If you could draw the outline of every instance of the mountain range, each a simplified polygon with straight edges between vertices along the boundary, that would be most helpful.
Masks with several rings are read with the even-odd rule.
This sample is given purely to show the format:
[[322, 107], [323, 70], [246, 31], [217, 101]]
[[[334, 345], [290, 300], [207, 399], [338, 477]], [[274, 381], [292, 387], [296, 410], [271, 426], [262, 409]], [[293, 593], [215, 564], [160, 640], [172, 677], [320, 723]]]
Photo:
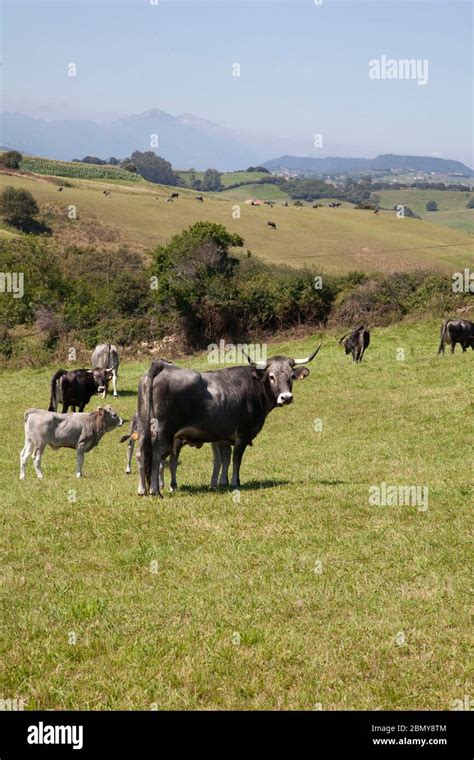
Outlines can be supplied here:
[[474, 171], [459, 161], [427, 156], [415, 156], [388, 154], [384, 154], [371, 159], [361, 158], [328, 157], [324, 158], [300, 157], [286, 155], [263, 163], [263, 166], [272, 172], [294, 171], [303, 174], [322, 176], [330, 174], [344, 174], [363, 171], [392, 171], [403, 172], [407, 171], [432, 172], [469, 176], [474, 176]]
[[97, 122], [89, 120], [60, 120], [48, 121], [17, 113], [3, 112], [0, 116], [0, 144], [26, 153], [64, 160], [70, 160], [88, 155], [93, 155], [106, 159], [112, 156], [122, 159], [128, 156], [135, 150], [152, 150], [168, 160], [177, 169], [193, 168], [201, 170], [211, 167], [225, 172], [257, 163], [260, 156], [255, 148], [241, 142], [228, 130], [218, 125], [190, 114], [185, 114], [175, 117], [159, 109], [151, 109], [140, 114], [109, 121]]
[[375, 158], [305, 157], [286, 155], [262, 163], [262, 159], [278, 149], [287, 148], [288, 138], [275, 138], [234, 131], [190, 113], [173, 116], [157, 107], [142, 113], [99, 122], [91, 120], [48, 120], [19, 113], [5, 111], [0, 114], [0, 145], [29, 154], [65, 160], [93, 155], [106, 160], [112, 156], [122, 160], [136, 150], [152, 150], [172, 163], [174, 169], [205, 169], [211, 167], [223, 171], [230, 171], [260, 164], [272, 171], [289, 171], [318, 176], [332, 174], [380, 170], [439, 172], [473, 176], [473, 171], [461, 162], [434, 157], [420, 156], [379, 155]]

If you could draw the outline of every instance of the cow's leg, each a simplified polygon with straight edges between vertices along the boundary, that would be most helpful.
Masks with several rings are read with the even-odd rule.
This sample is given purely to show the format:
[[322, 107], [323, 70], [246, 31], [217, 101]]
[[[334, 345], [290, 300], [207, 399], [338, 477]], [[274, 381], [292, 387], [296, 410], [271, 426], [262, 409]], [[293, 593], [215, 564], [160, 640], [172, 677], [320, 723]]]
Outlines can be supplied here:
[[43, 473], [41, 469], [41, 460], [45, 447], [45, 443], [43, 445], [36, 447], [33, 454], [33, 461], [36, 474], [39, 480], [43, 478]]
[[142, 449], [141, 443], [139, 442], [137, 449], [136, 457], [138, 469], [139, 477], [139, 482], [137, 491], [138, 495], [146, 495], [146, 484], [145, 471], [143, 462]]
[[217, 442], [212, 442], [213, 462], [213, 469], [211, 477], [210, 488], [217, 488], [222, 463], [221, 459], [221, 455], [219, 445]]
[[232, 448], [230, 443], [219, 443], [219, 449], [221, 461], [221, 472], [219, 482], [219, 486], [227, 486], [229, 482], [228, 479], [228, 470], [230, 463], [231, 458]]
[[179, 462], [179, 458], [181, 450], [184, 445], [180, 439], [177, 439], [172, 446], [170, 456], [170, 469], [171, 475], [170, 492], [172, 493], [178, 489], [177, 478], [177, 469]]
[[25, 438], [25, 443], [20, 455], [20, 479], [24, 480], [26, 476], [26, 464], [29, 457], [32, 454], [34, 447], [33, 441], [27, 436]]
[[453, 340], [451, 343], [451, 353], [454, 354], [455, 350], [456, 342]]
[[114, 369], [112, 378], [113, 386], [113, 396], [116, 397], [118, 396], [117, 389], [117, 375], [115, 371]]
[[81, 479], [82, 475], [82, 470], [84, 459], [85, 452], [82, 446], [78, 446], [77, 450], [76, 467], [76, 477]]
[[126, 474], [130, 474], [131, 472], [131, 464], [133, 455], [134, 447], [135, 442], [131, 437], [128, 442], [127, 449], [127, 464], [125, 472]]
[[461, 343], [463, 353], [466, 352], [467, 348], [467, 344], [463, 342], [464, 343]]
[[164, 453], [170, 448], [156, 439], [152, 446], [152, 465], [151, 472], [150, 495], [159, 495], [162, 499], [162, 495], [160, 487], [160, 469], [162, 462], [164, 459]]
[[247, 443], [240, 440], [236, 442], [234, 447], [233, 462], [233, 471], [231, 484], [231, 488], [236, 489], [240, 488], [240, 468], [243, 455], [245, 450], [247, 446]]

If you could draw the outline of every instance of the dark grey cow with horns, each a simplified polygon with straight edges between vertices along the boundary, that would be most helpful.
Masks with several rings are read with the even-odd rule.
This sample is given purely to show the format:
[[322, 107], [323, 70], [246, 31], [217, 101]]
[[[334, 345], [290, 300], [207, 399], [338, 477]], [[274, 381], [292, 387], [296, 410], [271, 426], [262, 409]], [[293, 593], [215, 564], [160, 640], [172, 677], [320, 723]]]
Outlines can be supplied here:
[[361, 362], [365, 351], [369, 345], [370, 341], [370, 330], [362, 325], [356, 329], [346, 334], [340, 338], [338, 342], [343, 345], [346, 355], [351, 354], [354, 362]]
[[312, 361], [320, 350], [320, 346], [312, 354], [300, 360], [280, 355], [255, 364], [248, 356], [249, 365], [227, 368], [201, 373], [193, 370], [183, 369], [162, 360], [153, 362], [146, 376], [140, 380], [138, 392], [138, 453], [139, 477], [138, 494], [161, 495], [159, 477], [161, 463], [172, 450], [176, 439], [197, 447], [206, 442], [226, 442], [234, 446], [231, 489], [240, 487], [240, 467], [244, 451], [262, 429], [268, 414], [275, 408], [290, 404], [293, 399], [292, 389], [293, 381], [307, 376], [310, 372], [304, 365]]

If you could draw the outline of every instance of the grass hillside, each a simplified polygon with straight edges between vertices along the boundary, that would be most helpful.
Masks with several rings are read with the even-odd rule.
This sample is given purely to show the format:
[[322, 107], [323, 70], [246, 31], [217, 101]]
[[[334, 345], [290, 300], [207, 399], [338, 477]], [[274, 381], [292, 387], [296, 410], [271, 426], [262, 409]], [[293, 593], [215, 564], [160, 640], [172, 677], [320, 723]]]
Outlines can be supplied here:
[[[99, 244], [113, 248], [122, 243], [141, 251], [167, 241], [176, 233], [202, 219], [220, 223], [244, 238], [246, 247], [255, 254], [274, 262], [298, 265], [313, 264], [319, 270], [346, 272], [355, 269], [389, 271], [420, 268], [435, 268], [448, 273], [473, 264], [472, 237], [463, 232], [437, 226], [425, 221], [398, 219], [393, 212], [384, 212], [378, 215], [348, 207], [336, 209], [322, 208], [314, 209], [308, 204], [300, 209], [290, 205], [286, 208], [279, 204], [271, 209], [240, 204], [240, 220], [233, 217], [236, 201], [219, 194], [207, 194], [203, 204], [196, 201], [194, 191], [179, 189], [180, 198], [172, 203], [165, 203], [171, 188], [151, 184], [144, 181], [132, 184], [116, 184], [98, 180], [72, 179], [73, 187], [67, 187], [59, 194], [57, 184], [46, 177], [13, 176], [2, 173], [0, 177], [0, 190], [9, 185], [26, 188], [31, 191], [46, 213], [56, 236], [65, 243], [84, 244]], [[77, 219], [68, 219], [68, 209], [71, 205], [76, 207]], [[267, 220], [276, 222], [277, 231], [267, 227]], [[111, 198], [103, 196], [103, 189], [111, 189]]]
[[[1, 655], [3, 692], [25, 700], [27, 709], [197, 709], [450, 710], [454, 701], [470, 693], [468, 679], [470, 552], [470, 475], [466, 457], [472, 432], [469, 411], [474, 352], [437, 357], [438, 323], [375, 330], [363, 363], [355, 367], [329, 335], [307, 379], [294, 385], [295, 404], [271, 413], [264, 428], [243, 459], [241, 495], [207, 490], [211, 467], [210, 447], [183, 450], [178, 475], [181, 491], [162, 500], [136, 496], [136, 464], [132, 476], [125, 476], [125, 449], [116, 430], [86, 456], [83, 481], [74, 477], [74, 451], [44, 452], [45, 480], [37, 481], [29, 462], [26, 482], [19, 483], [19, 453], [23, 443], [23, 412], [30, 406], [46, 407], [52, 367], [0, 375], [1, 514], [4, 545], [4, 632]], [[369, 488], [383, 484], [428, 487], [428, 508], [370, 505]], [[148, 364], [123, 364], [120, 369], [119, 397], [113, 404], [128, 419], [135, 409], [137, 380]], [[269, 354], [306, 355], [316, 339], [269, 347]], [[205, 369], [205, 356], [183, 364]]]
[[221, 195], [226, 198], [241, 200], [251, 199], [272, 200], [277, 200], [290, 201], [290, 196], [277, 185], [270, 183], [259, 184], [253, 183], [222, 191]]
[[[451, 191], [407, 189], [396, 191], [377, 191], [381, 205], [385, 208], [392, 208], [396, 205], [406, 205], [423, 219], [444, 227], [448, 227], [465, 232], [474, 232], [474, 209], [467, 209], [466, 204], [473, 193]], [[439, 212], [426, 212], [426, 203], [431, 200], [435, 200], [439, 208]]]
[[[265, 178], [269, 175], [264, 172], [256, 172], [236, 171], [234, 172], [229, 172], [221, 174], [221, 183], [224, 187], [241, 182], [250, 183], [254, 182], [259, 179]], [[190, 184], [190, 177], [191, 173], [188, 171], [179, 171], [178, 174], [181, 182], [185, 184]], [[194, 174], [196, 180], [203, 180], [204, 175], [204, 171], [195, 171]]]

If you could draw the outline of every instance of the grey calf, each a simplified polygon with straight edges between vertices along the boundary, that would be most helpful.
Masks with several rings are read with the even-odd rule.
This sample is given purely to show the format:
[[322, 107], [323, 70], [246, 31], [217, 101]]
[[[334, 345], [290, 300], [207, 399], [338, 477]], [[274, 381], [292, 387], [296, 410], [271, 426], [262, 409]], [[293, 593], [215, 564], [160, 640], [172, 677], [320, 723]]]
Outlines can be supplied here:
[[43, 479], [43, 473], [41, 469], [41, 458], [47, 445], [54, 449], [65, 448], [75, 449], [77, 453], [76, 475], [79, 479], [82, 475], [82, 469], [85, 453], [96, 447], [104, 434], [122, 425], [122, 421], [115, 411], [109, 406], [97, 408], [96, 412], [64, 414], [36, 409], [28, 409], [24, 414], [25, 426], [25, 443], [20, 455], [20, 480], [26, 479], [26, 464], [29, 457], [33, 453], [33, 462], [36, 474], [39, 479]]

